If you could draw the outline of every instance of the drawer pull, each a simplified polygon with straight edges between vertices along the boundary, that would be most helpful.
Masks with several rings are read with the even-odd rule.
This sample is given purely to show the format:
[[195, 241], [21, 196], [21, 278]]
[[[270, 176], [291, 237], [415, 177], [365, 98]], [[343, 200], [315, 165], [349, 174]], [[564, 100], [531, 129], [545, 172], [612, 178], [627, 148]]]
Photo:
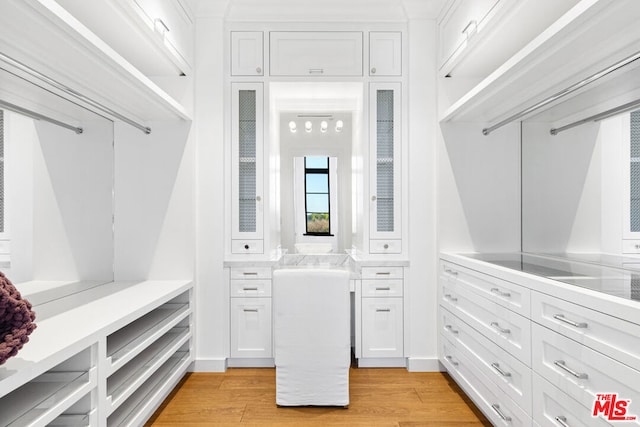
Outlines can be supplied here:
[[448, 299], [453, 302], [457, 302], [459, 300], [455, 297], [454, 297], [450, 294], [446, 294], [443, 296], [447, 299]]
[[513, 419], [509, 416], [506, 416], [501, 410], [499, 405], [497, 404], [492, 404], [491, 407], [498, 415], [503, 421], [507, 422], [511, 422], [512, 420]]
[[389, 275], [392, 273], [388, 272], [376, 272], [376, 275]]
[[390, 287], [376, 287], [375, 290], [378, 291], [389, 291], [391, 290]]
[[256, 272], [243, 272], [243, 275], [248, 276], [256, 276], [259, 274]]
[[493, 293], [497, 294], [499, 296], [507, 298], [511, 297], [511, 293], [502, 291], [498, 288], [492, 288], [490, 291]]
[[309, 69], [309, 74], [323, 74], [324, 72], [324, 70], [322, 69]]
[[588, 379], [588, 374], [584, 373], [579, 373], [568, 367], [566, 365], [565, 361], [561, 360], [555, 360], [554, 364], [563, 370], [576, 378], [581, 379]]
[[258, 291], [258, 288], [256, 287], [244, 287], [243, 290], [246, 291]]
[[452, 356], [450, 355], [448, 355], [444, 357], [452, 364], [452, 365], [457, 367], [459, 364], [459, 363], [454, 361]]
[[504, 371], [497, 362], [495, 362], [491, 364], [491, 367], [495, 369], [498, 373], [504, 377], [511, 377], [511, 373], [509, 372]]
[[504, 328], [501, 327], [498, 322], [491, 322], [491, 324], [490, 324], [493, 328], [497, 330], [501, 333], [505, 334], [509, 334], [511, 332], [510, 329]]
[[391, 309], [389, 308], [383, 308], [379, 309], [376, 309], [376, 312], [391, 312]]
[[458, 272], [455, 271], [450, 269], [445, 269], [445, 273], [450, 274], [456, 276], [458, 275]]
[[458, 334], [460, 332], [457, 330], [453, 329], [453, 326], [451, 325], [446, 325], [445, 328], [446, 329], [450, 331], [450, 332], [454, 334]]
[[567, 424], [565, 416], [557, 416], [556, 415], [555, 420], [560, 426], [565, 427], [570, 427], [569, 424]]
[[562, 322], [570, 325], [577, 328], [587, 328], [588, 324], [585, 322], [576, 322], [568, 319], [563, 316], [565, 315], [559, 314], [554, 314], [553, 318]]
[[243, 311], [246, 312], [257, 312], [260, 311], [256, 308], [251, 309], [249, 308], [244, 308]]

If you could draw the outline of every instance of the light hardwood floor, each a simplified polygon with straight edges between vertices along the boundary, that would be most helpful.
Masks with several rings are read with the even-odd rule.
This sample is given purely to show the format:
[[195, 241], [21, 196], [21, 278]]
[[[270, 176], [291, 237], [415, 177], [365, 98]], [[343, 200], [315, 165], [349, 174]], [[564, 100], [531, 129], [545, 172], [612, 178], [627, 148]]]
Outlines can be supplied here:
[[412, 373], [402, 369], [350, 369], [350, 404], [348, 409], [328, 407], [278, 407], [275, 403], [275, 369], [244, 369], [230, 369], [225, 373], [189, 373], [182, 382], [157, 411], [147, 425], [159, 427], [174, 426], [249, 425], [327, 426], [332, 425], [357, 426], [424, 426], [428, 427], [483, 426], [491, 425], [448, 375], [443, 373]]

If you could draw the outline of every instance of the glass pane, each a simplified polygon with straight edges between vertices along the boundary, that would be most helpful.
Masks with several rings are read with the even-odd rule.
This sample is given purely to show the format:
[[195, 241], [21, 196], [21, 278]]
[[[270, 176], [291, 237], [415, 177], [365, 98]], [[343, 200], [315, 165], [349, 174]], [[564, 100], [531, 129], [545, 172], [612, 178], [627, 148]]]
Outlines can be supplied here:
[[631, 113], [630, 128], [630, 137], [631, 145], [630, 150], [631, 154], [630, 165], [630, 232], [640, 232], [640, 111], [635, 111]]
[[377, 165], [376, 172], [377, 200], [376, 204], [377, 208], [376, 213], [377, 220], [376, 229], [381, 232], [390, 232], [394, 231], [394, 141], [394, 113], [393, 106], [394, 94], [392, 90], [379, 90], [377, 93], [377, 108], [376, 161]]
[[239, 158], [255, 158], [256, 154], [256, 90], [240, 90], [239, 95]]
[[307, 209], [306, 209], [308, 213], [316, 212], [317, 213], [329, 213], [329, 198], [328, 194], [307, 194]]
[[306, 174], [306, 193], [329, 193], [329, 182], [327, 174]]
[[329, 217], [328, 213], [307, 213], [307, 233], [330, 233], [329, 224]]
[[328, 157], [305, 157], [305, 167], [308, 169], [328, 169], [329, 165], [328, 164]]

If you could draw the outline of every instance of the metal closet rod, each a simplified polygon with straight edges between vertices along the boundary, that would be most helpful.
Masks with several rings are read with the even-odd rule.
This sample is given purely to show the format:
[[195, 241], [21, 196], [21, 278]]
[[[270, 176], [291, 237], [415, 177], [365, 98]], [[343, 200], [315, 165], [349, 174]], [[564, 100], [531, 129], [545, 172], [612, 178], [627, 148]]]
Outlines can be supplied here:
[[83, 128], [74, 126], [57, 120], [33, 111], [24, 108], [14, 104], [1, 100], [0, 101], [0, 108], [8, 110], [30, 117], [34, 119], [46, 121], [67, 129], [74, 131], [77, 134], [83, 134]]
[[488, 135], [493, 131], [529, 114], [569, 94], [574, 92], [595, 81], [635, 61], [640, 58], [640, 52], [636, 52], [636, 53], [602, 70], [567, 88], [556, 93], [532, 106], [513, 115], [497, 123], [482, 130], [483, 135]]
[[640, 106], [640, 99], [639, 99], [622, 105], [577, 121], [557, 128], [550, 129], [551, 135], [557, 135], [558, 133], [589, 122], [602, 120], [613, 116], [619, 114], [633, 110]]
[[[9, 64], [61, 91], [93, 107], [100, 111], [116, 118], [142, 131], [146, 134], [151, 134], [151, 128], [143, 125], [86, 96], [63, 84], [54, 79], [49, 77], [30, 67], [0, 52], [0, 59]], [[79, 105], [83, 108], [94, 113], [96, 112], [83, 105]]]

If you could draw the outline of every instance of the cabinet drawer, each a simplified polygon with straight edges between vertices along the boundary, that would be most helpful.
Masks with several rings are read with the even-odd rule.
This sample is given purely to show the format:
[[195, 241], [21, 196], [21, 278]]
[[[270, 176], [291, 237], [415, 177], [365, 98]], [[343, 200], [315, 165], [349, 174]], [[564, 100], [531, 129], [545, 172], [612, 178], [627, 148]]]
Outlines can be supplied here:
[[270, 32], [270, 74], [277, 76], [362, 76], [363, 64], [362, 32], [329, 31], [325, 32], [297, 31], [293, 32]]
[[531, 363], [531, 323], [529, 319], [519, 315], [487, 299], [481, 297], [456, 283], [445, 282], [441, 281], [440, 298], [440, 304], [453, 313], [529, 367]]
[[[588, 408], [592, 408], [598, 393], [617, 393], [620, 399], [629, 399], [633, 402], [640, 402], [640, 372], [542, 326], [534, 324], [532, 329], [533, 369], [550, 382], [557, 385], [560, 389]], [[634, 411], [637, 406], [632, 405]]]
[[231, 316], [230, 323], [231, 343], [230, 356], [239, 358], [246, 357], [251, 357], [268, 358], [273, 357], [272, 348], [272, 311], [271, 298], [230, 298], [230, 305]]
[[609, 356], [640, 371], [640, 325], [616, 318], [542, 293], [532, 292], [532, 320]]
[[263, 240], [232, 240], [232, 253], [237, 254], [245, 253], [246, 254], [259, 254], [263, 253]]
[[362, 357], [403, 357], [404, 354], [403, 345], [404, 338], [403, 333], [403, 298], [362, 298], [361, 302], [362, 306]]
[[494, 425], [507, 427], [518, 426], [532, 426], [532, 421], [526, 412], [501, 391], [479, 371], [475, 365], [470, 361], [465, 353], [446, 339], [441, 339], [440, 343], [441, 347], [440, 353], [442, 362], [451, 375]]
[[397, 254], [401, 253], [402, 249], [402, 244], [401, 240], [397, 240], [370, 240], [370, 253], [374, 254], [389, 253]]
[[233, 281], [233, 279], [250, 279], [248, 280], [257, 279], [271, 279], [272, 275], [272, 271], [271, 267], [244, 267], [240, 268], [230, 268], [230, 277]]
[[459, 348], [464, 347], [468, 350], [468, 357], [478, 366], [478, 370], [495, 383], [500, 390], [511, 398], [527, 413], [531, 413], [531, 372], [529, 368], [455, 316], [444, 308], [440, 308], [439, 323], [439, 328], [441, 335], [447, 338]]
[[362, 297], [401, 297], [403, 294], [403, 279], [395, 279], [373, 280], [369, 279], [362, 281]]
[[514, 311], [526, 317], [530, 317], [530, 290], [521, 286], [469, 269], [445, 262], [441, 262], [441, 277], [445, 277], [449, 280], [455, 280], [460, 285], [464, 285], [474, 292], [482, 296]]
[[602, 419], [592, 417], [591, 409], [586, 408], [540, 376], [534, 373], [533, 378], [533, 419], [542, 427], [556, 427], [564, 425], [574, 427], [605, 427], [611, 425]]
[[231, 297], [271, 297], [271, 280], [255, 280], [231, 280], [230, 293]]
[[363, 279], [403, 279], [403, 267], [362, 267], [361, 275]]

